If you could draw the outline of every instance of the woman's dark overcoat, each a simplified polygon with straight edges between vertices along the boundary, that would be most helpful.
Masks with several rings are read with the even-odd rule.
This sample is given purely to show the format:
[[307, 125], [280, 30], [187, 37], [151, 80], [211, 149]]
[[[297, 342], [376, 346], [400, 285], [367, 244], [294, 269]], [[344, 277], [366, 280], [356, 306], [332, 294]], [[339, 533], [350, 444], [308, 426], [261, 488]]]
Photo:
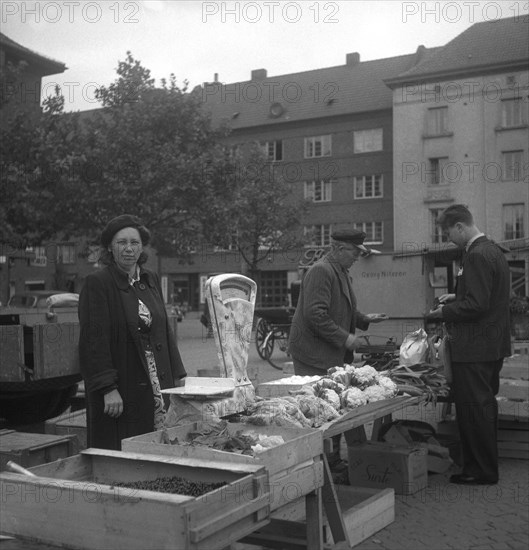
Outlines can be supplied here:
[[[147, 364], [138, 333], [138, 296], [146, 304], [152, 315], [150, 340], [155, 357], [160, 385], [162, 389], [175, 386], [175, 381], [186, 375], [176, 343], [169, 325], [158, 277], [146, 269], [140, 269], [140, 282], [133, 288], [129, 285], [128, 277], [113, 264], [86, 277], [79, 301], [80, 334], [79, 347], [81, 371], [84, 379], [87, 403], [87, 437], [89, 446], [120, 450], [122, 439], [154, 430], [154, 399]], [[104, 413], [104, 394], [117, 388], [125, 404], [122, 415], [117, 420]]]

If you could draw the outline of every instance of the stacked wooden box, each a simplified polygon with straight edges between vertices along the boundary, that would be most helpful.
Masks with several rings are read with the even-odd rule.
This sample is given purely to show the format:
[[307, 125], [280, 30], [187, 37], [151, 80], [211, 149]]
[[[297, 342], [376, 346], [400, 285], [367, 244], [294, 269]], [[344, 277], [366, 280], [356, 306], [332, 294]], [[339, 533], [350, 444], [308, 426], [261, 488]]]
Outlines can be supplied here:
[[59, 436], [35, 433], [18, 432], [14, 430], [4, 429], [0, 431], [0, 470], [5, 470], [7, 462], [12, 461], [26, 468], [68, 457], [78, 453], [78, 446], [76, 437], [69, 435]]

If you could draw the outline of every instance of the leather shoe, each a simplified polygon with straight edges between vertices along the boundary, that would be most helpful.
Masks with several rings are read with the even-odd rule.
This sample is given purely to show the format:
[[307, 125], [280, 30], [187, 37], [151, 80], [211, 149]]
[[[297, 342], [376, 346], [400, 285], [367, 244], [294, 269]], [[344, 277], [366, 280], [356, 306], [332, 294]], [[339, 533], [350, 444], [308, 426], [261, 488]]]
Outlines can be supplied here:
[[471, 485], [493, 485], [497, 484], [497, 480], [489, 480], [475, 477], [464, 474], [455, 474], [450, 477], [450, 483], [458, 484]]

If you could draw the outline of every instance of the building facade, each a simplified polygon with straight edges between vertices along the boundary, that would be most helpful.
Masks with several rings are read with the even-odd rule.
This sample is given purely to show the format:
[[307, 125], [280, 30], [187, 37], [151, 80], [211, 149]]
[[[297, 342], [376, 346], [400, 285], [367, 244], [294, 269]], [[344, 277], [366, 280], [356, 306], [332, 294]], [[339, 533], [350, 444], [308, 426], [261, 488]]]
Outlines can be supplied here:
[[432, 281], [443, 279], [448, 284], [454, 269], [449, 246], [436, 223], [439, 213], [450, 204], [461, 203], [468, 205], [482, 231], [511, 250], [507, 255], [511, 267], [513, 291], [522, 296], [529, 296], [528, 266], [529, 244], [529, 124], [529, 26], [520, 17], [475, 24], [418, 66], [386, 82], [393, 89], [394, 173], [394, 251], [403, 254], [425, 254], [433, 260], [430, 267]]

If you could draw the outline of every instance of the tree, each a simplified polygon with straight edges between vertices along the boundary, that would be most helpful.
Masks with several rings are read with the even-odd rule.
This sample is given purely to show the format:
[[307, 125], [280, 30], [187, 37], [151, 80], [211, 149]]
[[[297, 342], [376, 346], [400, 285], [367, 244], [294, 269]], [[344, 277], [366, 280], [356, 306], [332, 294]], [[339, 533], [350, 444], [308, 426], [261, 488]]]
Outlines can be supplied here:
[[273, 255], [302, 245], [304, 241], [299, 231], [301, 218], [306, 213], [308, 205], [306, 201], [296, 200], [292, 185], [279, 176], [272, 163], [268, 162], [260, 146], [254, 142], [241, 147], [229, 165], [229, 172], [224, 175], [223, 197], [215, 202], [215, 212], [206, 211], [208, 224], [204, 219], [204, 236], [213, 244], [225, 248], [235, 246], [245, 264], [251, 277], [258, 279], [261, 264]]
[[226, 127], [213, 128], [210, 117], [204, 109], [200, 91], [188, 91], [186, 81], [180, 89], [173, 74], [158, 87], [148, 70], [128, 52], [126, 60], [119, 62], [116, 80], [107, 87], [102, 86], [95, 93], [103, 108], [85, 113], [64, 113], [64, 99], [58, 91], [46, 100], [44, 110], [29, 117], [23, 109], [13, 108], [0, 134], [0, 152], [2, 156], [2, 195], [8, 199], [2, 202], [0, 241], [15, 243], [19, 246], [36, 245], [55, 238], [85, 237], [94, 241], [109, 218], [124, 212], [138, 215], [154, 233], [153, 245], [160, 255], [184, 256], [205, 239], [213, 245], [223, 245], [230, 228], [235, 227], [238, 235], [239, 251], [252, 273], [272, 251], [293, 245], [296, 241], [294, 229], [299, 223], [302, 207], [293, 203], [290, 186], [273, 176], [258, 147], [250, 147], [234, 159], [221, 142], [230, 133]]

